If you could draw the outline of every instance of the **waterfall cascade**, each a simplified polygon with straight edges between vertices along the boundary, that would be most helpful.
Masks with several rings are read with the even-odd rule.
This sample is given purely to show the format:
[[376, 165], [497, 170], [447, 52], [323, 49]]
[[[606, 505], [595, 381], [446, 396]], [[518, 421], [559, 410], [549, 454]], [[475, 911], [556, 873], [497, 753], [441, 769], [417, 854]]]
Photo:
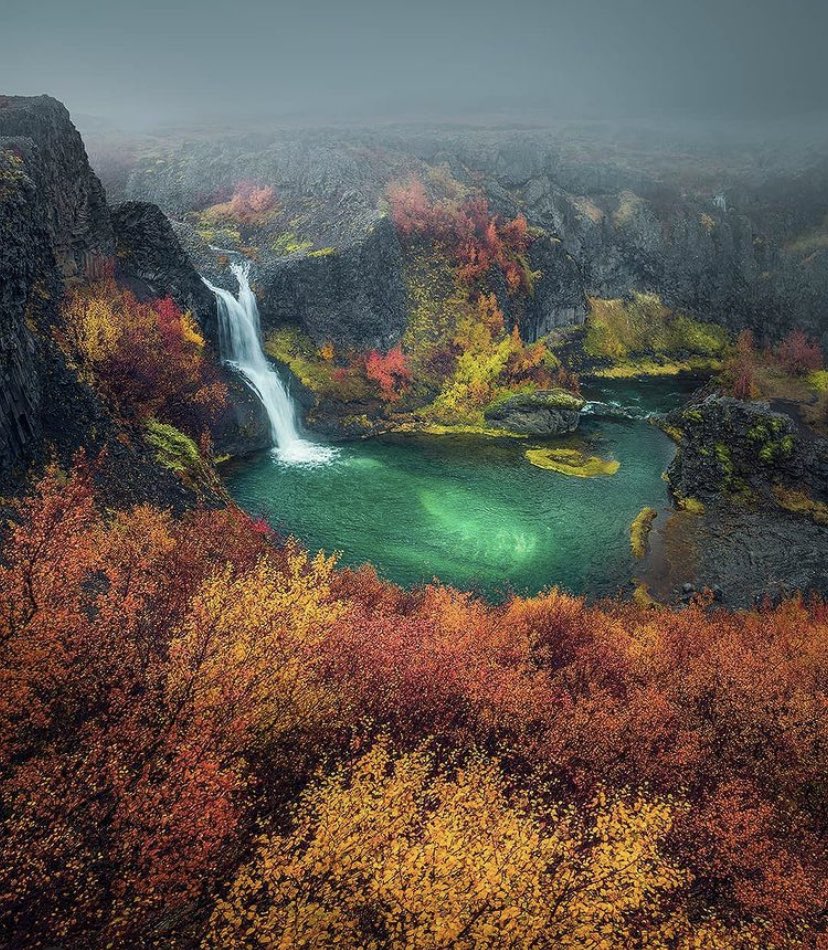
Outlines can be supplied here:
[[334, 456], [336, 450], [309, 441], [301, 437], [298, 430], [295, 407], [286, 387], [266, 358], [261, 345], [259, 315], [256, 299], [249, 282], [249, 266], [232, 262], [230, 268], [239, 285], [238, 297], [203, 278], [205, 283], [216, 297], [219, 326], [219, 349], [221, 358], [237, 370], [262, 402], [268, 416], [275, 453], [279, 460], [289, 464], [322, 464]]

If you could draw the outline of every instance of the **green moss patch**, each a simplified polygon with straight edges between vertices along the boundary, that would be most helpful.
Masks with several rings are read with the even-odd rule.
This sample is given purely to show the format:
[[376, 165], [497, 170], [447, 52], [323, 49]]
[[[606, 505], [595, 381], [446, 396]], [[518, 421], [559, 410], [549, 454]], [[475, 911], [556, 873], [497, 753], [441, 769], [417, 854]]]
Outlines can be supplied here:
[[611, 365], [597, 370], [596, 375], [608, 378], [628, 378], [638, 376], [666, 376], [686, 372], [705, 372], [720, 369], [729, 344], [728, 332], [716, 325], [699, 321], [668, 309], [655, 294], [635, 294], [630, 300], [592, 298], [590, 302], [590, 312], [587, 319], [584, 351], [588, 357], [610, 361]]
[[536, 448], [525, 451], [525, 456], [532, 465], [561, 474], [575, 477], [588, 478], [614, 475], [620, 469], [620, 463], [616, 460], [608, 460], [593, 456], [587, 456], [575, 449], [556, 449]]
[[195, 442], [188, 436], [173, 426], [151, 418], [145, 422], [144, 439], [152, 447], [157, 462], [164, 467], [176, 473], [186, 485], [200, 494], [208, 494], [216, 492], [220, 486], [211, 466], [203, 459]]
[[633, 554], [636, 558], [641, 559], [646, 555], [649, 544], [649, 537], [654, 521], [657, 516], [657, 510], [651, 507], [644, 507], [630, 524], [630, 541]]

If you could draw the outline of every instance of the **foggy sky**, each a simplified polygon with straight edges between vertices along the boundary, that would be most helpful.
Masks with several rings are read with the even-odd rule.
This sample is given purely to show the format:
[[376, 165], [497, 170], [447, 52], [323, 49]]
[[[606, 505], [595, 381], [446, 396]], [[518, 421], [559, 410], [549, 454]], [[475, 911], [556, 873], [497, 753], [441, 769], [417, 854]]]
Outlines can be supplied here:
[[698, 117], [774, 118], [828, 110], [828, 0], [449, 0], [269, 0], [0, 0], [0, 93], [29, 95], [48, 93], [64, 101], [73, 113], [104, 117], [123, 127], [253, 116], [296, 117], [311, 121], [461, 117], [544, 113], [551, 118]]

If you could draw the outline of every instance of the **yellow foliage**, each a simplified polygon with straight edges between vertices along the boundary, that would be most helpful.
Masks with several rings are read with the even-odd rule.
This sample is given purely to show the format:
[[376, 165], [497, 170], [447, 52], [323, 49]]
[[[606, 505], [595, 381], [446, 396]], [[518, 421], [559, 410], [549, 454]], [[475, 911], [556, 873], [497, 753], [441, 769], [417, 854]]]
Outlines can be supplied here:
[[379, 742], [348, 771], [337, 773], [310, 790], [301, 802], [292, 833], [261, 837], [255, 858], [240, 871], [226, 899], [217, 903], [205, 942], [206, 947], [257, 946], [279, 948], [435, 948], [573, 947], [628, 947], [641, 937], [641, 913], [654, 925], [648, 946], [667, 946], [656, 937], [659, 926], [675, 936], [674, 925], [660, 905], [688, 879], [662, 852], [662, 844], [672, 825], [674, 805], [637, 798], [609, 802], [601, 795], [590, 811], [593, 821], [585, 822], [555, 806], [535, 803], [524, 796], [510, 795], [500, 770], [492, 761], [473, 757], [454, 773], [437, 766], [432, 755], [422, 750], [393, 759], [385, 742]]
[[115, 353], [121, 335], [120, 318], [113, 311], [111, 303], [102, 295], [95, 295], [78, 292], [68, 296], [63, 312], [64, 322], [63, 333], [73, 352], [81, 357], [82, 361], [93, 366]]
[[678, 497], [676, 500], [678, 507], [683, 510], [693, 514], [703, 514], [705, 511], [705, 505], [701, 500], [691, 497]]
[[311, 556], [289, 543], [284, 553], [286, 564], [277, 566], [266, 555], [248, 572], [235, 577], [230, 565], [205, 582], [195, 600], [189, 617], [172, 644], [169, 689], [173, 695], [189, 694], [207, 722], [225, 722], [231, 717], [236, 724], [251, 731], [263, 743], [271, 742], [289, 731], [328, 721], [335, 716], [334, 701], [315, 679], [316, 648], [343, 611], [343, 605], [330, 599], [330, 583], [336, 557]]
[[200, 349], [204, 348], [205, 344], [205, 340], [191, 312], [187, 311], [182, 314], [181, 323], [182, 336], [184, 340], [194, 345]]

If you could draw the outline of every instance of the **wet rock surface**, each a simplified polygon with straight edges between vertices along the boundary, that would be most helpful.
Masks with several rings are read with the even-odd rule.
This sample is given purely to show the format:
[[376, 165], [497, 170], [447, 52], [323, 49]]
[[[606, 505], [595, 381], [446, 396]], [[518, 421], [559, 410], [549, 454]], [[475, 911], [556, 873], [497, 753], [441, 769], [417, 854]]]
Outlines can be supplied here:
[[493, 427], [523, 434], [552, 437], [570, 433], [577, 429], [583, 402], [570, 394], [554, 390], [540, 390], [535, 392], [517, 395], [507, 399], [486, 410], [485, 414], [486, 422]]
[[775, 493], [781, 489], [820, 503], [828, 499], [828, 441], [797, 425], [790, 416], [767, 405], [712, 395], [667, 416], [668, 422], [683, 432], [679, 449], [667, 472], [672, 492], [681, 500], [702, 501], [703, 507], [696, 513], [681, 511], [672, 514], [655, 532], [658, 537], [651, 566], [653, 591], [669, 602], [685, 601], [702, 590], [715, 591], [717, 599], [733, 607], [748, 607], [767, 597], [775, 599], [800, 591], [828, 594], [828, 528], [804, 512], [788, 512], [780, 504]]
[[715, 601], [737, 608], [754, 606], [767, 598], [774, 601], [799, 591], [828, 595], [828, 530], [807, 519], [769, 508], [752, 509], [723, 505], [711, 505], [702, 516], [676, 511], [660, 526], [657, 521], [651, 542], [650, 569], [645, 572], [651, 591], [658, 599], [668, 603], [682, 603], [703, 592], [712, 592]]

